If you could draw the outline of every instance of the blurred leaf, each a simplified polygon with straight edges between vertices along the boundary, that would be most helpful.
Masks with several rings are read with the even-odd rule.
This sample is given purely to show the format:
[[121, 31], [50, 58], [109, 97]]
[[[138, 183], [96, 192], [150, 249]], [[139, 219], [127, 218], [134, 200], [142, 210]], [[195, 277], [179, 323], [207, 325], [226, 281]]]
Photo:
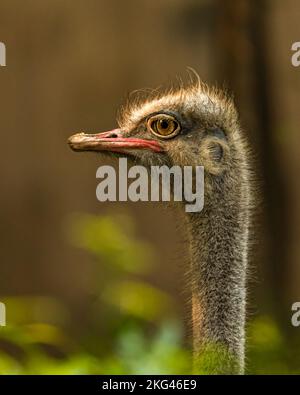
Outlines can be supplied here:
[[274, 349], [275, 348], [281, 348], [284, 344], [284, 340], [277, 326], [273, 320], [269, 317], [264, 316], [260, 316], [251, 323], [249, 327], [249, 336], [252, 342], [252, 346], [259, 347]]
[[0, 353], [0, 374], [6, 374], [11, 375], [22, 374], [22, 370], [23, 371], [22, 367], [16, 360], [9, 356], [1, 352]]
[[248, 372], [254, 374], [287, 374], [290, 370], [288, 365], [287, 350], [287, 345], [275, 322], [270, 317], [262, 316], [257, 318], [249, 325], [248, 336], [248, 342], [247, 346], [248, 350], [248, 358], [246, 367]]
[[8, 317], [10, 324], [23, 324], [35, 322], [42, 322], [54, 324], [64, 324], [69, 318], [69, 313], [62, 304], [53, 298], [42, 296], [33, 296], [35, 297], [25, 296], [0, 298], [4, 302], [9, 313], [9, 317]]
[[121, 335], [118, 345], [118, 354], [125, 363], [127, 370], [127, 374], [186, 374], [191, 372], [191, 358], [187, 351], [180, 347], [180, 342], [182, 335], [177, 324], [174, 322], [164, 322], [154, 338], [152, 339], [146, 338], [143, 333], [139, 328], [132, 328]]
[[104, 216], [99, 217], [83, 214], [78, 214], [73, 216], [69, 227], [71, 239], [74, 245], [85, 249], [101, 259], [105, 264], [115, 266], [118, 270], [122, 270], [126, 272], [139, 273], [145, 273], [150, 267], [150, 262], [153, 261], [153, 252], [148, 243], [135, 240], [133, 236], [133, 225], [129, 217], [125, 216], [116, 216], [112, 217]]
[[136, 281], [120, 281], [120, 282], [112, 284], [106, 287], [103, 294], [104, 300], [109, 304], [116, 306], [124, 314], [129, 314], [143, 319], [152, 321], [157, 319], [171, 310], [170, 307], [170, 300], [166, 294], [153, 287], [148, 284]]
[[42, 343], [52, 345], [61, 346], [65, 346], [66, 344], [70, 344], [70, 339], [64, 334], [62, 330], [55, 326], [42, 323], [37, 323], [35, 324], [27, 325], [24, 329], [27, 333], [32, 342], [37, 343]]

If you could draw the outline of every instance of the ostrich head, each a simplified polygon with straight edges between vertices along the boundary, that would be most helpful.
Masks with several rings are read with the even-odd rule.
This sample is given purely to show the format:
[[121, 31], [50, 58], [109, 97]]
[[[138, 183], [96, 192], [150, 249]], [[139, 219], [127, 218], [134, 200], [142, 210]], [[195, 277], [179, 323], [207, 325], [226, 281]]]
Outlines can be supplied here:
[[220, 91], [214, 90], [209, 90], [207, 86], [201, 83], [162, 94], [152, 95], [144, 100], [134, 100], [122, 109], [119, 119], [119, 128], [104, 133], [92, 134], [79, 133], [70, 137], [69, 142], [71, 148], [76, 151], [97, 151], [109, 154], [127, 156], [136, 162], [145, 166], [156, 165], [203, 166], [208, 174], [219, 176], [230, 167], [236, 153], [234, 149], [235, 140], [241, 136], [235, 132], [239, 129], [236, 111], [232, 101]]
[[[70, 137], [69, 144], [74, 151], [98, 151], [117, 156], [128, 156], [136, 162], [145, 166], [157, 165], [178, 166], [204, 166], [205, 174], [205, 201], [203, 210], [198, 213], [185, 213], [185, 219], [191, 254], [191, 261], [189, 281], [192, 298], [192, 319], [194, 352], [196, 364], [202, 369], [204, 359], [207, 373], [239, 373], [243, 372], [244, 356], [244, 333], [246, 288], [245, 284], [246, 276], [250, 196], [247, 146], [241, 131], [233, 102], [223, 92], [209, 88], [201, 82], [158, 95], [150, 95], [144, 100], [134, 100], [122, 109], [119, 119], [119, 127], [111, 131], [97, 134], [77, 134]], [[218, 349], [217, 358], [207, 350]]]

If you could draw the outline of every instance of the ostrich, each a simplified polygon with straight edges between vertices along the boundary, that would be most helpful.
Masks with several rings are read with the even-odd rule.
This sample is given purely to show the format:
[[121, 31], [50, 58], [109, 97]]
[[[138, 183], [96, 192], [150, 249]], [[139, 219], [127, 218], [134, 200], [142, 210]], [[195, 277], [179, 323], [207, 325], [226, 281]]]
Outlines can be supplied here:
[[78, 133], [70, 137], [68, 141], [71, 148], [76, 151], [91, 151], [104, 152], [114, 156], [125, 155], [137, 162], [148, 167], [152, 165], [204, 166], [205, 176], [204, 209], [198, 213], [186, 213], [182, 209], [190, 252], [188, 284], [191, 294], [191, 309], [193, 356], [195, 372], [203, 372], [211, 374], [244, 374], [244, 364], [246, 297], [246, 276], [250, 217], [252, 194], [250, 172], [248, 163], [249, 150], [239, 123], [238, 116], [232, 100], [223, 92], [215, 88], [211, 89], [199, 80], [195, 82], [163, 93], [152, 92], [147, 98], [131, 100], [121, 111], [118, 121], [119, 127], [111, 131], [95, 134]]

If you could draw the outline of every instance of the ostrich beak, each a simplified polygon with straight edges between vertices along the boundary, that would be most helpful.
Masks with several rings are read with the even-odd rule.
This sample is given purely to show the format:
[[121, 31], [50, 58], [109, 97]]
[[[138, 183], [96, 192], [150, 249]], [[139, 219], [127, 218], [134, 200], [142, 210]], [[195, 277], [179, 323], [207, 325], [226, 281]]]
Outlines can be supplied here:
[[75, 151], [107, 151], [121, 153], [125, 153], [129, 150], [151, 150], [155, 152], [161, 152], [164, 150], [158, 141], [149, 139], [142, 139], [134, 137], [126, 137], [125, 133], [119, 129], [115, 129], [110, 131], [96, 134], [79, 133], [71, 136], [68, 140], [70, 147]]

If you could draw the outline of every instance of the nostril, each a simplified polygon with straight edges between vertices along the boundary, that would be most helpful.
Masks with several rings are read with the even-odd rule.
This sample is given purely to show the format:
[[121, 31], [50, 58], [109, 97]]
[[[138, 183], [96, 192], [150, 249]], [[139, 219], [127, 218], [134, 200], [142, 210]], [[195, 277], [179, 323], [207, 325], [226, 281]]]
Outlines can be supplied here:
[[119, 136], [115, 133], [112, 134], [108, 137], [112, 138], [116, 138]]

